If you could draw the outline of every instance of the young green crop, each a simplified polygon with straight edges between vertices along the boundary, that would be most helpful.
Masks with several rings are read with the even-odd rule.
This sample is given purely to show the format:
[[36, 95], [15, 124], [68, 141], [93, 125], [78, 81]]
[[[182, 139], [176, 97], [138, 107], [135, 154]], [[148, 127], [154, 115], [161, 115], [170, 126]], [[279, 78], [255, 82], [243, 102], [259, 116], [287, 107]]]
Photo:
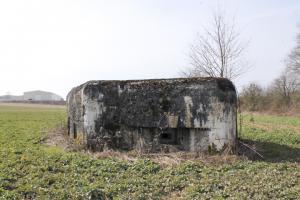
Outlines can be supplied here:
[[64, 108], [46, 107], [0, 106], [0, 199], [88, 199], [88, 197], [114, 199], [173, 199], [181, 197], [186, 199], [297, 199], [300, 195], [300, 119], [296, 118], [267, 116], [253, 116], [254, 120], [250, 120], [251, 116], [246, 116], [242, 137], [258, 145], [260, 151], [265, 157], [265, 161], [246, 161], [240, 160], [230, 164], [204, 164], [196, 160], [186, 161], [174, 166], [162, 166], [150, 159], [141, 158], [136, 161], [126, 161], [116, 158], [94, 159], [82, 153], [74, 152], [67, 152], [57, 147], [48, 147], [41, 144], [40, 140], [44, 131], [65, 123], [66, 114]]

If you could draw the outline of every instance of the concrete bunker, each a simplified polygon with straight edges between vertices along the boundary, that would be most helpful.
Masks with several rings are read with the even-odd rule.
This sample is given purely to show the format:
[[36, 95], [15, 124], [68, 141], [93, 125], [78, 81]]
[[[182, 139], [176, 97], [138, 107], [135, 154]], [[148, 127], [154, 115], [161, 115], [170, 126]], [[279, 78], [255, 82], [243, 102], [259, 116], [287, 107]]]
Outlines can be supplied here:
[[235, 148], [236, 143], [237, 125], [237, 100], [235, 87], [229, 79], [217, 78], [181, 78], [177, 79], [136, 80], [122, 81], [90, 81], [72, 89], [67, 97], [68, 117], [68, 133], [70, 137], [80, 141], [93, 151], [102, 151], [110, 149], [119, 150], [137, 150], [144, 153], [164, 151], [189, 151], [194, 152], [221, 151], [226, 148]]

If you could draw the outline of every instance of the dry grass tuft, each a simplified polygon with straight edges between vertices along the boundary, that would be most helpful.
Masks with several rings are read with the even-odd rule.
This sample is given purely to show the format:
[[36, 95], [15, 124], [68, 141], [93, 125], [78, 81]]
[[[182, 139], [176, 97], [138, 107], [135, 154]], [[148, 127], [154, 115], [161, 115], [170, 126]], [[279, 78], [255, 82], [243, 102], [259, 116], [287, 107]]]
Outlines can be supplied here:
[[230, 164], [235, 162], [239, 160], [244, 160], [247, 158], [242, 156], [233, 155], [226, 153], [213, 155], [209, 155], [204, 153], [180, 152], [170, 153], [160, 153], [142, 154], [134, 150], [133, 151], [125, 152], [110, 150], [102, 152], [93, 152], [86, 149], [82, 146], [71, 140], [67, 134], [67, 131], [65, 127], [58, 127], [45, 133], [42, 138], [41, 141], [44, 145], [60, 147], [66, 151], [79, 151], [86, 154], [95, 159], [100, 159], [113, 158], [122, 160], [130, 162], [134, 162], [140, 159], [150, 159], [157, 163], [162, 167], [169, 167], [176, 166], [182, 163], [187, 161], [196, 162], [200, 162], [204, 164], [211, 165]]
[[233, 155], [210, 155], [195, 153], [186, 152], [166, 153], [141, 154], [134, 151], [126, 152], [122, 152], [110, 150], [111, 151], [100, 152], [96, 152], [84, 151], [86, 153], [94, 158], [101, 159], [110, 158], [114, 158], [124, 160], [130, 162], [134, 162], [140, 159], [150, 159], [162, 167], [171, 167], [179, 165], [184, 162], [188, 161], [195, 162], [200, 162], [204, 164], [211, 165], [230, 164], [235, 162], [239, 160], [244, 160], [247, 158], [241, 156]]
[[42, 136], [40, 140], [41, 143], [48, 146], [52, 146], [59, 147], [65, 150], [66, 151], [79, 151], [83, 150], [83, 146], [78, 144], [74, 141], [70, 139], [67, 133], [67, 128], [65, 127], [59, 126], [55, 128], [48, 131], [46, 131], [42, 132]]

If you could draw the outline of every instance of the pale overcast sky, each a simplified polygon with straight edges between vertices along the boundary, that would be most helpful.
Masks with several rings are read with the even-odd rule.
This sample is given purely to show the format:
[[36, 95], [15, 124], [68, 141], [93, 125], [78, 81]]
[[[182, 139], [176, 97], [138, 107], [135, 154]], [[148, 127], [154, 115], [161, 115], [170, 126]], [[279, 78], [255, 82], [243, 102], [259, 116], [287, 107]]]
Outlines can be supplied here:
[[0, 96], [7, 93], [19, 95], [28, 90], [44, 90], [54, 92], [64, 97], [71, 88], [89, 80], [116, 79], [140, 79], [178, 77], [180, 70], [189, 65], [188, 53], [190, 44], [195, 40], [197, 32], [201, 32], [201, 27], [209, 22], [213, 13], [218, 6], [223, 8], [229, 16], [235, 16], [237, 25], [242, 35], [242, 39], [250, 40], [247, 53], [248, 60], [252, 65], [252, 69], [237, 81], [239, 87], [252, 81], [256, 81], [265, 86], [278, 76], [284, 65], [283, 61], [290, 50], [295, 44], [295, 36], [298, 30], [297, 25], [300, 21], [300, 0], [225, 0], [221, 1], [205, 0], [84, 0], [80, 1], [72, 0], [10, 0], [0, 2]]

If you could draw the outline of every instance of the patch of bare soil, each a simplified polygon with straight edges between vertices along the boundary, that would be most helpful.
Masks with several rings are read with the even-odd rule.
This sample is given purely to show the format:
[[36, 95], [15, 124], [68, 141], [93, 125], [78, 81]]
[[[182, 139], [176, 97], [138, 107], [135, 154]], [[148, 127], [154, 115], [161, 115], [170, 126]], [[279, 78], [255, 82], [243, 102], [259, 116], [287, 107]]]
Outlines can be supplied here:
[[185, 199], [183, 196], [183, 192], [181, 191], [174, 191], [172, 192], [166, 196], [161, 199], [163, 200], [181, 200]]
[[49, 131], [44, 132], [42, 135], [41, 141], [42, 143], [43, 144], [47, 146], [52, 146], [59, 147], [65, 150], [66, 151], [77, 151], [81, 149], [81, 146], [75, 143], [75, 141], [71, 140], [68, 135], [67, 132], [66, 128], [62, 127], [58, 127], [54, 129], [52, 129]]

